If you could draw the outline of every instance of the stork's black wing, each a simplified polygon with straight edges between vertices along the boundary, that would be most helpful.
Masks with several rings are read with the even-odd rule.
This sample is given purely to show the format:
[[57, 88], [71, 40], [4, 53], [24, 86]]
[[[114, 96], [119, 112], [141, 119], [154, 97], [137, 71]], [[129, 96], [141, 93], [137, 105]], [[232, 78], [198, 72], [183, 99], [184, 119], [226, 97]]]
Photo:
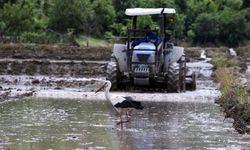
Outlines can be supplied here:
[[132, 108], [139, 109], [143, 109], [143, 105], [142, 107], [141, 102], [135, 101], [132, 97], [128, 96], [124, 97], [126, 99], [120, 103], [118, 103], [115, 105], [114, 106], [118, 108]]

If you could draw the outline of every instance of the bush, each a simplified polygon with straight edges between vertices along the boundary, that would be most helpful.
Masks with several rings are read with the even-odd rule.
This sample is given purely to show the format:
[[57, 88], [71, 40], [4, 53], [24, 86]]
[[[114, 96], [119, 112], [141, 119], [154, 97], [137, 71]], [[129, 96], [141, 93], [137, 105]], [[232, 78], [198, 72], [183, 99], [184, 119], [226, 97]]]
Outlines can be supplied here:
[[47, 34], [44, 32], [25, 32], [21, 34], [21, 41], [27, 43], [49, 43], [54, 42], [56, 41], [56, 37], [51, 36]]
[[227, 8], [220, 13], [219, 20], [220, 32], [219, 37], [218, 37], [220, 41], [230, 46], [237, 46], [241, 43], [244, 43], [244, 40], [246, 40], [249, 33], [248, 21], [247, 21], [246, 17], [248, 13], [245, 10], [241, 11], [236, 11], [229, 8]]
[[8, 3], [7, 2], [1, 10], [0, 8], [0, 16], [1, 24], [2, 24], [0, 28], [3, 28], [5, 34], [10, 35], [18, 36], [23, 32], [31, 31], [33, 30], [34, 20], [33, 21], [34, 13], [34, 7], [31, 2], [27, 2], [23, 3], [20, 1], [14, 4]]
[[112, 31], [114, 35], [124, 36], [127, 35], [127, 27], [124, 25], [120, 23], [115, 23], [111, 25]]
[[218, 19], [217, 18], [214, 14], [202, 13], [204, 14], [199, 15], [196, 20], [194, 24], [192, 25], [194, 26], [193, 28], [195, 35], [195, 40], [196, 42], [200, 42], [204, 44], [205, 43], [210, 42], [215, 43], [219, 33]]

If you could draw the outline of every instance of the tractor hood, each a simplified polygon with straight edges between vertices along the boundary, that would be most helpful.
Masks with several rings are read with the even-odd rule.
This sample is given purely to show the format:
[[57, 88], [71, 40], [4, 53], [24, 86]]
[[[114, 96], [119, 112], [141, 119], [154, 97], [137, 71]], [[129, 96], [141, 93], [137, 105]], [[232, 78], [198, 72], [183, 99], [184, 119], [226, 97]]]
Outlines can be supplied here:
[[151, 43], [147, 43], [143, 42], [136, 46], [134, 48], [132, 59], [133, 62], [139, 62], [144, 63], [149, 62], [151, 63], [155, 61], [154, 57], [155, 55], [155, 49], [156, 49], [155, 45]]
[[137, 49], [153, 50], [157, 49], [156, 48], [156, 46], [154, 44], [145, 42], [143, 42], [133, 48], [136, 50]]

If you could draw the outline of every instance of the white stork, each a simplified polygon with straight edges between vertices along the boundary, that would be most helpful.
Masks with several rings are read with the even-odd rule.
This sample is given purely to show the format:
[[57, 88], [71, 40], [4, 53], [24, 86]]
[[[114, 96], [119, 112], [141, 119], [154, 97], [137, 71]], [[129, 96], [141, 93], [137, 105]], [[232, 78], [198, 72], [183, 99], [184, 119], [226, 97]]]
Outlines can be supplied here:
[[[128, 96], [124, 97], [120, 96], [110, 97], [109, 91], [112, 85], [110, 81], [103, 80], [101, 80], [105, 82], [104, 83], [99, 89], [97, 89], [95, 93], [96, 93], [102, 90], [105, 90], [105, 96], [107, 100], [111, 102], [115, 109], [119, 114], [120, 118], [120, 122], [117, 123], [118, 126], [120, 123], [122, 128], [124, 122], [129, 122], [130, 120], [128, 116], [130, 111], [133, 109], [143, 109], [143, 105], [142, 107], [141, 102], [135, 101], [132, 97]], [[126, 115], [126, 119], [128, 120], [123, 121], [122, 119], [122, 115], [125, 113]]]
[[200, 60], [206, 60], [206, 52], [203, 48], [201, 51], [200, 58]]

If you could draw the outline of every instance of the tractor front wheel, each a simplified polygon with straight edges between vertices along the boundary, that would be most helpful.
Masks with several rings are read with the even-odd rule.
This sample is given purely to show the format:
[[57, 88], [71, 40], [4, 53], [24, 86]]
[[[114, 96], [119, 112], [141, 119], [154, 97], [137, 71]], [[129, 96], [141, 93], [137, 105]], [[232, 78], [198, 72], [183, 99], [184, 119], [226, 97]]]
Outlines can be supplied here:
[[168, 91], [171, 92], [180, 92], [181, 87], [180, 86], [180, 67], [179, 63], [173, 63], [169, 65], [167, 77], [167, 83]]
[[106, 79], [110, 81], [112, 83], [111, 90], [115, 90], [118, 89], [119, 85], [119, 76], [118, 63], [116, 62], [108, 62], [106, 71], [107, 75]]

